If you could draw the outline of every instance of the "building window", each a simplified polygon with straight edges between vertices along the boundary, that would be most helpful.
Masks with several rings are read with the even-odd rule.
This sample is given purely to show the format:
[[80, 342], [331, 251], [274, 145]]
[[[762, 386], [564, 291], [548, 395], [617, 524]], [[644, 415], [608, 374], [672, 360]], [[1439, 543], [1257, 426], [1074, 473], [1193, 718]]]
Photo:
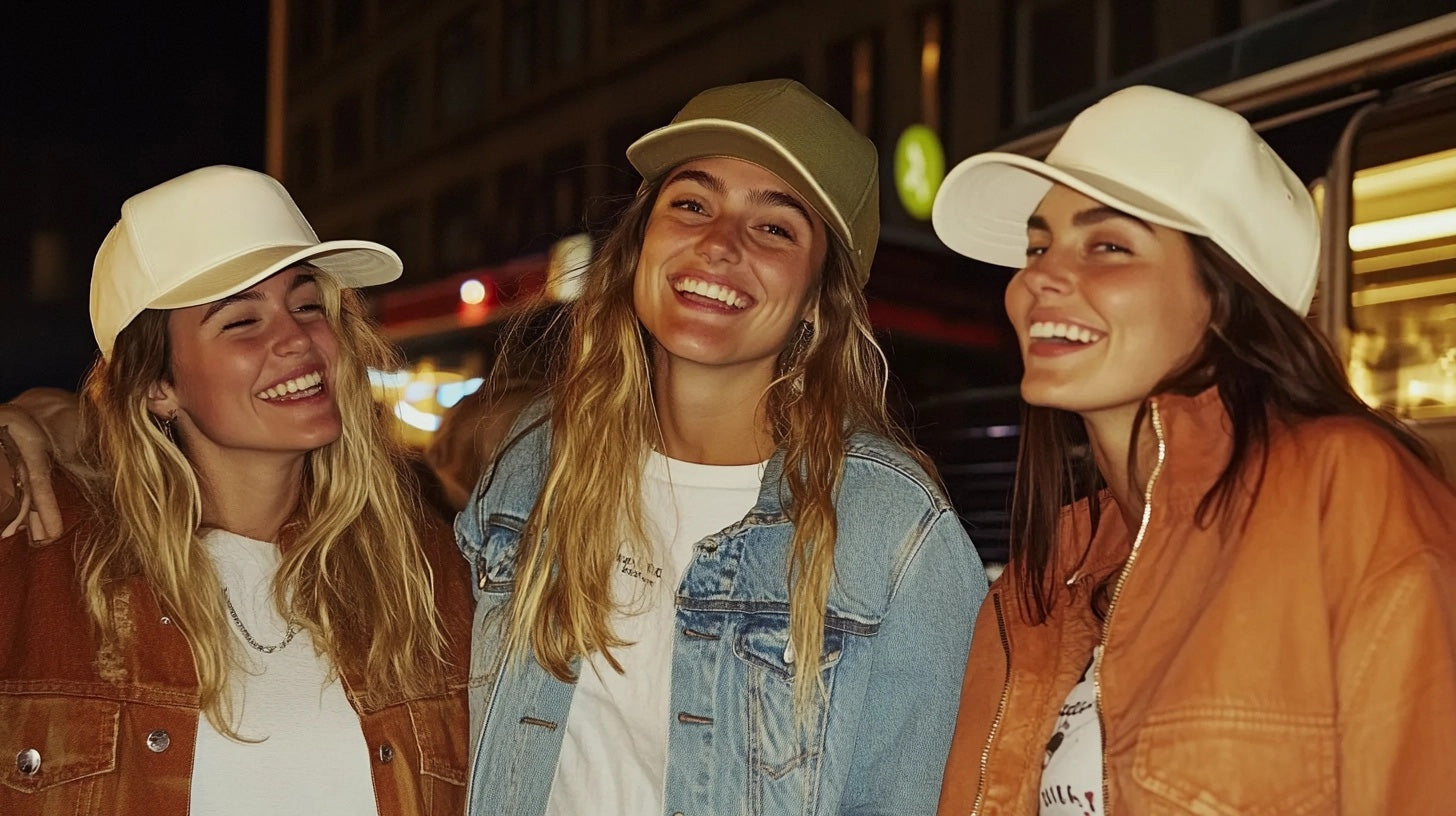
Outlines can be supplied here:
[[827, 53], [828, 77], [825, 99], [836, 108], [863, 134], [872, 138], [879, 118], [876, 92], [880, 85], [877, 54], [879, 49], [877, 33], [865, 33], [841, 40], [830, 45]]
[[437, 268], [441, 276], [480, 265], [482, 258], [483, 221], [480, 211], [480, 191], [478, 182], [471, 180], [444, 191], [436, 200], [434, 225], [435, 229], [434, 241], [438, 254]]
[[484, 17], [482, 11], [474, 10], [449, 22], [442, 31], [438, 43], [438, 75], [437, 114], [440, 121], [451, 124], [469, 120], [481, 113], [486, 89], [484, 52]]
[[920, 21], [920, 81], [919, 85], [920, 107], [920, 121], [945, 139], [943, 128], [947, 118], [943, 115], [945, 101], [948, 97], [948, 71], [943, 69], [948, 63], [943, 33], [948, 30], [947, 19], [949, 6], [925, 12]]
[[380, 153], [385, 155], [401, 152], [413, 146], [418, 136], [420, 116], [420, 96], [416, 69], [414, 63], [407, 58], [392, 65], [381, 77], [377, 102], [377, 142]]
[[309, 187], [319, 180], [320, 146], [319, 128], [311, 122], [299, 126], [295, 131], [289, 145], [286, 174], [289, 185], [296, 187]]
[[335, 44], [345, 41], [362, 29], [364, 17], [364, 7], [363, 0], [333, 0], [333, 12], [332, 25], [333, 39]]
[[570, 67], [580, 62], [585, 54], [587, 37], [587, 0], [555, 0], [554, 28], [555, 32], [555, 64], [559, 67]]
[[[1013, 118], [1021, 121], [1052, 105], [1109, 83], [1171, 54], [1181, 52], [1238, 28], [1241, 14], [1256, 15], [1255, 5], [1234, 0], [1183, 0], [1175, 4], [1158, 0], [1017, 0], [1012, 17], [1015, 86]], [[1281, 9], [1291, 5], [1285, 0], [1274, 0]]]
[[291, 0], [288, 5], [287, 26], [288, 62], [295, 69], [304, 67], [313, 61], [321, 52], [323, 29], [321, 16], [320, 0]]
[[528, 88], [536, 78], [537, 9], [534, 0], [507, 0], [504, 16], [504, 45], [503, 49], [504, 63], [503, 70], [506, 94], [516, 94]]
[[355, 94], [341, 99], [334, 108], [332, 121], [333, 155], [333, 167], [341, 170], [355, 167], [362, 158], [362, 131], [363, 127], [360, 97]]
[[555, 235], [562, 236], [578, 232], [583, 228], [586, 182], [585, 153], [583, 145], [575, 144], [551, 152], [545, 159], [545, 168], [550, 185], [550, 221]]
[[407, 272], [419, 268], [426, 260], [423, 254], [423, 224], [419, 209], [413, 205], [405, 205], [390, 210], [381, 215], [376, 232], [379, 242], [392, 249], [400, 256]]

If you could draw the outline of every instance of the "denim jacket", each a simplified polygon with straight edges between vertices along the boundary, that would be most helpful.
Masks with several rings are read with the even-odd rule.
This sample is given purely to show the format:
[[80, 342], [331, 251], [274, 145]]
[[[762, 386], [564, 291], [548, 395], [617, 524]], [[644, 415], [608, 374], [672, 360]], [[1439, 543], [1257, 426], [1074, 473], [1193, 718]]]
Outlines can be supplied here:
[[[782, 450], [768, 464], [757, 503], [742, 520], [700, 541], [677, 589], [669, 732], [663, 813], [695, 815], [933, 814], [954, 721], [972, 624], [988, 587], [980, 560], [947, 500], [912, 459], [883, 438], [860, 434], [850, 439], [837, 503], [838, 534], [821, 661], [826, 696], [812, 712], [809, 729], [796, 728], [792, 696], [793, 654], [787, 653], [789, 592], [785, 564], [794, 526], [785, 513]], [[456, 520], [457, 540], [477, 579], [470, 701], [473, 749], [468, 813], [536, 816], [545, 812], [575, 686], [555, 679], [530, 656], [509, 659], [502, 651], [520, 534], [539, 491], [549, 448], [549, 432], [544, 422], [509, 446], [477, 488], [472, 503]]]

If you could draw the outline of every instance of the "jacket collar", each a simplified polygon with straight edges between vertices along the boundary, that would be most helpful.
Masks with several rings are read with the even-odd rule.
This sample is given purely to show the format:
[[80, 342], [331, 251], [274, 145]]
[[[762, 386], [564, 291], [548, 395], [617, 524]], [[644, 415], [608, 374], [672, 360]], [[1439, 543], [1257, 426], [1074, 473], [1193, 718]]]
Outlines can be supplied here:
[[[1160, 420], [1164, 450], [1164, 468], [1154, 487], [1154, 504], [1169, 503], [1179, 508], [1179, 512], [1191, 514], [1227, 464], [1232, 448], [1231, 423], [1215, 386], [1192, 396], [1165, 394], [1149, 398], [1149, 413], [1156, 411]], [[1061, 517], [1059, 540], [1066, 542], [1090, 542], [1085, 546], [1060, 547], [1058, 554], [1058, 573], [1068, 583], [1086, 576], [1100, 578], [1120, 566], [1128, 555], [1134, 531], [1128, 529], [1109, 491], [1104, 490], [1092, 499], [1083, 499], [1065, 508]], [[1090, 502], [1094, 499], [1100, 503], [1099, 525], [1094, 536], [1090, 528]], [[1145, 433], [1157, 432], [1150, 426]]]

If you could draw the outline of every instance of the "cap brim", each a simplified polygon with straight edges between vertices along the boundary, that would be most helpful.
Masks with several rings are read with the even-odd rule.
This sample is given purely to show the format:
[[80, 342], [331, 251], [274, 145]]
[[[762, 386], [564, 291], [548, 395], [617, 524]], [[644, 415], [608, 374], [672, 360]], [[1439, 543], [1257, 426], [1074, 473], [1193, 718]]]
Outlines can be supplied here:
[[665, 126], [643, 136], [627, 149], [627, 158], [646, 181], [656, 181], [674, 168], [688, 161], [711, 157], [726, 157], [744, 160], [763, 167], [776, 175], [798, 192], [851, 252], [856, 245], [855, 236], [844, 216], [831, 204], [831, 199], [800, 161], [769, 135], [755, 128], [730, 120], [704, 118]]
[[331, 274], [345, 287], [358, 288], [387, 283], [402, 275], [402, 261], [392, 249], [373, 242], [356, 240], [339, 240], [304, 246], [270, 247], [249, 251], [215, 265], [154, 299], [146, 308], [175, 309], [208, 303], [244, 290], [280, 271], [301, 263], [307, 262]]
[[1206, 230], [1152, 197], [1103, 176], [1074, 168], [1055, 166], [1017, 154], [992, 152], [975, 155], [958, 164], [945, 178], [932, 205], [932, 224], [940, 240], [952, 250], [977, 260], [1016, 269], [1025, 265], [1027, 241], [1027, 221], [1053, 184], [1061, 184], [1117, 210], [1158, 225], [1198, 235], [1206, 235]]

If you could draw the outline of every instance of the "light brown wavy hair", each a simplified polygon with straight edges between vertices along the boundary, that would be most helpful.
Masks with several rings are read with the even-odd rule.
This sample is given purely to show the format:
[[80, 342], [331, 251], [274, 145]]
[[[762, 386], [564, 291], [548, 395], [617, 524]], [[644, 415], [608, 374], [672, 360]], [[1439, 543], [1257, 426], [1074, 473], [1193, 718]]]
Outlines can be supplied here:
[[[441, 683], [444, 639], [435, 614], [433, 575], [421, 549], [420, 504], [390, 417], [373, 401], [366, 369], [399, 370], [401, 359], [370, 322], [358, 295], [315, 269], [326, 316], [339, 340], [339, 354], [327, 378], [343, 420], [340, 439], [306, 454], [302, 488], [292, 520], [284, 527], [282, 560], [274, 582], [274, 601], [284, 618], [293, 616], [335, 668], [355, 665], [366, 675], [370, 695], [425, 692]], [[79, 548], [79, 572], [88, 612], [101, 637], [99, 659], [103, 674], [119, 680], [124, 668], [117, 657], [130, 633], [122, 580], [140, 576], [190, 644], [198, 679], [199, 703], [218, 732], [240, 740], [228, 687], [230, 672], [241, 670], [218, 576], [202, 545], [203, 494], [181, 437], [174, 443], [148, 408], [148, 393], [155, 383], [172, 378], [167, 311], [146, 310], [118, 335], [110, 361], [98, 358], [83, 386], [79, 479], [95, 522]]]
[[[521, 538], [506, 649], [518, 657], [530, 650], [542, 667], [562, 681], [572, 681], [571, 660], [599, 651], [620, 671], [610, 650], [627, 644], [612, 631], [611, 575], [623, 538], [638, 551], [646, 550], [640, 477], [649, 450], [662, 447], [653, 399], [651, 339], [634, 312], [633, 286], [646, 226], [662, 184], [644, 184], [601, 244], [586, 273], [582, 296], [563, 312], [550, 378], [550, 456], [542, 491], [531, 512]], [[796, 710], [803, 714], [824, 691], [819, 671], [837, 531], [835, 500], [851, 432], [873, 432], [901, 444], [933, 474], [929, 460], [916, 450], [885, 409], [887, 367], [869, 322], [865, 297], [855, 280], [845, 247], [833, 236], [817, 280], [817, 316], [806, 345], [789, 341], [761, 403], [776, 445], [784, 450], [785, 509], [795, 528], [785, 575], [790, 587], [790, 640], [798, 657], [794, 688]]]

